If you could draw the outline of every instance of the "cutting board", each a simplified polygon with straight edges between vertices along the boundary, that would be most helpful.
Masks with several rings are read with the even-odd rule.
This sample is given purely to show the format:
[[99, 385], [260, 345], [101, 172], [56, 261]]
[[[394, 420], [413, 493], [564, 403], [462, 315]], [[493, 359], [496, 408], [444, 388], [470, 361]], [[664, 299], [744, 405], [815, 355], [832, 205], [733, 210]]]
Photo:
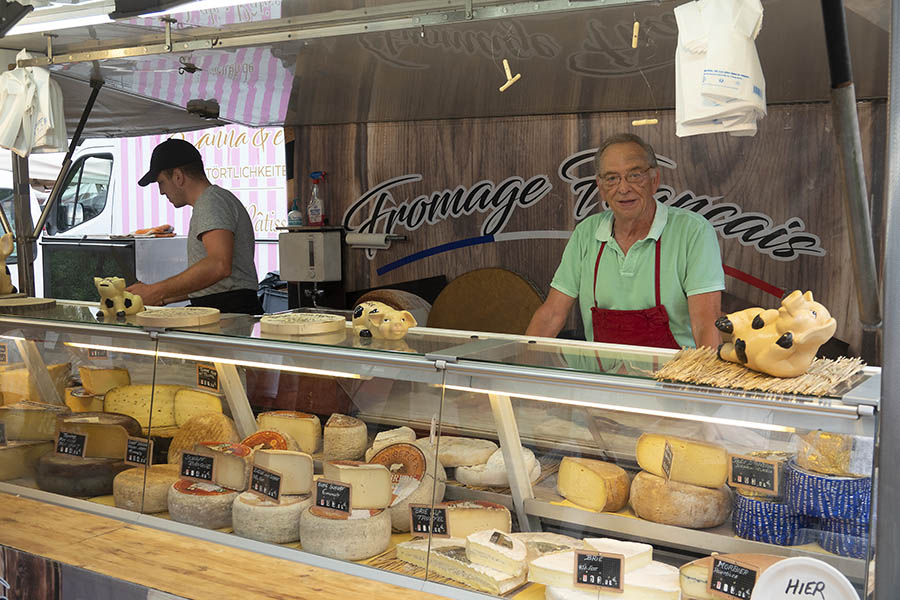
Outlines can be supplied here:
[[138, 325], [163, 328], [184, 327], [207, 325], [218, 322], [220, 317], [220, 311], [214, 308], [204, 307], [173, 307], [147, 310], [135, 314], [135, 321]]

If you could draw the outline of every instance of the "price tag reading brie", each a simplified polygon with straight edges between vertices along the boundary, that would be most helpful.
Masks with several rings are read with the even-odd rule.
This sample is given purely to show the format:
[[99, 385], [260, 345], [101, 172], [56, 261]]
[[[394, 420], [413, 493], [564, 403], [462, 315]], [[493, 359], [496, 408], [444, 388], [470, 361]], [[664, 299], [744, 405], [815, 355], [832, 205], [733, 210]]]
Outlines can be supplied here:
[[624, 555], [582, 550], [575, 550], [574, 587], [598, 591], [602, 590], [624, 592], [623, 568], [625, 560]]

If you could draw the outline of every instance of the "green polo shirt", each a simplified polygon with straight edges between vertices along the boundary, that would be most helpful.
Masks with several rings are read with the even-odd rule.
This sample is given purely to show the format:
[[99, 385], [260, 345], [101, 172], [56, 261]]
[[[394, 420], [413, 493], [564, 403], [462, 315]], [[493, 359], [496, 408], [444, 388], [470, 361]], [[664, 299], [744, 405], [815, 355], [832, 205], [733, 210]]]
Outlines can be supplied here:
[[645, 309], [655, 305], [654, 277], [656, 240], [661, 239], [660, 281], [662, 302], [668, 313], [672, 332], [679, 345], [694, 347], [687, 302], [687, 296], [724, 289], [724, 275], [716, 233], [707, 220], [696, 213], [657, 202], [654, 220], [647, 237], [636, 242], [625, 255], [612, 235], [613, 213], [609, 210], [588, 217], [576, 227], [564, 251], [561, 262], [551, 283], [553, 288], [568, 296], [578, 299], [587, 341], [593, 341], [593, 330], [590, 310], [594, 303], [593, 282], [595, 262], [602, 243], [607, 242], [597, 273], [596, 300], [600, 308], [622, 310]]

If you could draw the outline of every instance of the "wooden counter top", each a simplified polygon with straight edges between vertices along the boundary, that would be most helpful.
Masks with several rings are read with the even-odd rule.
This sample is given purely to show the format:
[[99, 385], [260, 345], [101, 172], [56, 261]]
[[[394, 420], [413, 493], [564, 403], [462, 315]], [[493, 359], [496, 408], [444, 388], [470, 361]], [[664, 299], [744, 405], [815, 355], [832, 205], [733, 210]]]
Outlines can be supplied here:
[[229, 547], [7, 494], [0, 493], [0, 544], [86, 570], [194, 600], [216, 600], [237, 597], [247, 600], [285, 600], [331, 598], [370, 600], [374, 598], [411, 599], [436, 599], [435, 595]]

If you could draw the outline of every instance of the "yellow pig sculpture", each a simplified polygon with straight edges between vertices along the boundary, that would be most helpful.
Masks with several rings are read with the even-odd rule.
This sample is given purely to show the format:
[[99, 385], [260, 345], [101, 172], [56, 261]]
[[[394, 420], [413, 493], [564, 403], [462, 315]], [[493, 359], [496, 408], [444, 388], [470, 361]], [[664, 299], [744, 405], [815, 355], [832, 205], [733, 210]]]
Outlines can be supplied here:
[[811, 364], [819, 347], [833, 335], [836, 329], [836, 322], [824, 306], [814, 301], [812, 293], [795, 290], [782, 300], [782, 306], [777, 309], [750, 308], [720, 317], [716, 322], [716, 328], [732, 338], [719, 346], [718, 354], [721, 359], [740, 364], [754, 370], [778, 377], [794, 377], [804, 374]]
[[100, 309], [97, 313], [97, 317], [106, 319], [121, 318], [143, 311], [144, 307], [141, 296], [125, 291], [125, 279], [117, 277], [110, 277], [104, 278], [94, 277], [94, 283], [100, 296]]
[[355, 306], [352, 323], [354, 331], [361, 338], [370, 338], [390, 340], [400, 340], [404, 338], [409, 328], [418, 325], [411, 312], [397, 310], [383, 303], [374, 301], [367, 301]]

